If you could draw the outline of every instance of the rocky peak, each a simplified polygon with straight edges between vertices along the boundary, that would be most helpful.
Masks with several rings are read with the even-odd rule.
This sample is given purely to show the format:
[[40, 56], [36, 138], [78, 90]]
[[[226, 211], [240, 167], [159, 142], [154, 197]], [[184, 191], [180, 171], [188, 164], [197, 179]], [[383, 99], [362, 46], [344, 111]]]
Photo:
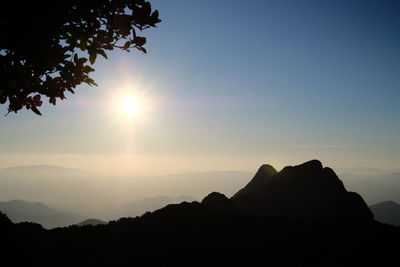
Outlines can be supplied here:
[[299, 165], [286, 167], [281, 171], [271, 176], [264, 176], [258, 177], [258, 172], [251, 182], [244, 188], [234, 195], [231, 199], [243, 212], [265, 216], [284, 217], [296, 219], [307, 220], [372, 220], [373, 216], [367, 205], [358, 194], [347, 191], [341, 181], [332, 169], [323, 167], [320, 161], [316, 160], [312, 160]]
[[258, 170], [253, 178], [245, 187], [235, 194], [235, 196], [241, 195], [243, 194], [247, 194], [254, 191], [258, 188], [267, 185], [273, 176], [277, 174], [277, 172], [271, 165], [265, 164], [258, 169]]

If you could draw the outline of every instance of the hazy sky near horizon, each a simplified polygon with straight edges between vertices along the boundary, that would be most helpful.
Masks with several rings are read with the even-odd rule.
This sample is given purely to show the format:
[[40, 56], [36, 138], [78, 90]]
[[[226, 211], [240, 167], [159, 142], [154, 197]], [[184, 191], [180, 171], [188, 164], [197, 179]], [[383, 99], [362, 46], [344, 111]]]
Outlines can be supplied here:
[[[144, 35], [148, 37], [147, 56], [135, 50], [130, 53], [119, 51], [111, 53], [108, 60], [98, 59], [94, 76], [100, 87], [82, 86], [55, 107], [47, 105], [41, 109], [43, 117], [26, 110], [0, 118], [0, 167], [39, 164], [52, 164], [110, 173], [157, 174], [201, 170], [254, 170], [262, 163], [270, 163], [278, 168], [316, 158], [328, 166], [341, 167], [364, 166], [386, 168], [400, 167], [400, 2], [383, 0], [343, 1], [280, 1], [225, 1], [219, 0], [199, 1], [151, 0], [152, 6], [159, 10], [162, 21], [156, 29], [145, 31]], [[140, 98], [142, 109], [131, 119], [118, 111], [118, 98], [127, 92]], [[6, 114], [6, 106], [1, 106], [0, 113]]]

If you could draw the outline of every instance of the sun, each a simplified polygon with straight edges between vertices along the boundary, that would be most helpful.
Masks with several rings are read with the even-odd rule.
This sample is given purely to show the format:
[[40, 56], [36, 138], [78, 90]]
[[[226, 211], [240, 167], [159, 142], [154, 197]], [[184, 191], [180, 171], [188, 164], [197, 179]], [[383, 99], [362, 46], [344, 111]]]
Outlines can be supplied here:
[[133, 117], [140, 112], [141, 108], [141, 104], [139, 100], [135, 97], [132, 95], [123, 96], [120, 102], [120, 109], [123, 114], [129, 117]]

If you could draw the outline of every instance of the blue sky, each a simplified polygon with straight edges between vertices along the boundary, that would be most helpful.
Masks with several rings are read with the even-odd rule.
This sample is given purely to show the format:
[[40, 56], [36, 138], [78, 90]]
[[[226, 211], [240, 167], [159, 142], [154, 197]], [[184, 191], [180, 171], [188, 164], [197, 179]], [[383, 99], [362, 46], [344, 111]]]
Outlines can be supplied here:
[[[400, 166], [400, 105], [400, 2], [396, 1], [214, 1], [152, 0], [152, 6], [160, 11], [161, 22], [158, 28], [146, 31], [148, 56], [133, 50], [131, 54], [119, 51], [111, 53], [110, 60], [99, 60], [96, 64], [95, 79], [100, 87], [92, 88], [83, 85], [61, 105], [43, 107], [42, 118], [26, 110], [0, 118], [0, 167], [24, 164], [54, 164], [98, 171], [144, 173], [148, 174], [216, 169], [254, 170], [262, 163], [270, 163], [280, 168], [287, 164], [296, 164], [309, 159], [318, 158], [326, 165], [337, 167], [366, 166], [386, 168], [395, 168]], [[120, 90], [127, 87], [135, 94], [144, 95], [147, 107], [136, 118], [130, 119], [113, 114], [113, 100]], [[1, 110], [5, 115], [5, 106]]]

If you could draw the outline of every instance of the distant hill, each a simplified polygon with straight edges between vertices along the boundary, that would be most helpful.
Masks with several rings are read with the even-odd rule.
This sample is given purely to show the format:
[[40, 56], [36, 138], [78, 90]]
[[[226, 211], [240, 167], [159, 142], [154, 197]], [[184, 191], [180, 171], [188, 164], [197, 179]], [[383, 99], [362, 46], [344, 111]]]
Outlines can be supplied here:
[[[245, 185], [251, 174], [246, 172], [224, 171], [217, 171], [154, 176], [106, 176], [81, 170], [52, 166], [42, 165], [38, 166], [23, 166], [4, 169], [0, 170], [0, 201], [7, 201], [11, 199], [23, 199], [27, 201], [38, 201], [44, 203], [51, 203], [52, 206], [64, 211], [71, 211], [90, 217], [104, 219], [114, 218], [123, 214], [113, 211], [128, 203], [139, 201], [150, 196], [163, 196], [172, 197], [182, 195], [188, 195], [198, 199], [212, 191], [218, 191], [230, 196]], [[170, 202], [162, 200], [160, 205], [151, 206], [141, 209], [134, 203], [129, 207], [123, 208], [129, 213], [123, 213], [124, 216], [130, 215], [139, 215], [143, 212], [161, 207]]]
[[338, 174], [348, 189], [359, 193], [369, 205], [377, 203], [390, 199], [396, 202], [400, 203], [400, 172], [391, 173], [380, 175], [359, 175], [348, 173]]
[[85, 171], [77, 169], [66, 168], [57, 166], [41, 165], [36, 165], [32, 166], [20, 166], [3, 169], [0, 169], [0, 201], [6, 201], [10, 199], [23, 199], [27, 201], [38, 201], [44, 203], [50, 203], [54, 204], [80, 202], [89, 201], [90, 197], [93, 193], [98, 193], [97, 189], [98, 187], [94, 184], [95, 180], [95, 175]]
[[34, 174], [53, 175], [62, 172], [63, 172], [65, 176], [66, 174], [73, 175], [78, 175], [89, 174], [89, 172], [80, 169], [74, 168], [70, 168], [52, 165], [19, 165], [21, 166], [17, 166], [6, 168], [0, 169], [0, 174], [3, 175], [14, 175], [19, 176], [29, 174], [27, 175], [34, 173]]
[[90, 225], [93, 226], [107, 224], [107, 222], [101, 220], [95, 219], [89, 219], [85, 220], [81, 222], [76, 224], [78, 226], [86, 226]]
[[12, 200], [7, 202], [0, 202], [0, 211], [7, 215], [12, 221], [16, 223], [23, 222], [32, 222], [40, 224], [46, 228], [50, 228], [66, 226], [74, 224], [82, 220], [81, 216], [76, 214], [68, 213], [63, 212], [49, 207], [42, 203], [38, 202], [33, 203], [20, 200]]
[[400, 226], [400, 204], [397, 203], [393, 201], [386, 201], [379, 203], [369, 206], [374, 215], [376, 220], [380, 222], [386, 223], [398, 226]]

